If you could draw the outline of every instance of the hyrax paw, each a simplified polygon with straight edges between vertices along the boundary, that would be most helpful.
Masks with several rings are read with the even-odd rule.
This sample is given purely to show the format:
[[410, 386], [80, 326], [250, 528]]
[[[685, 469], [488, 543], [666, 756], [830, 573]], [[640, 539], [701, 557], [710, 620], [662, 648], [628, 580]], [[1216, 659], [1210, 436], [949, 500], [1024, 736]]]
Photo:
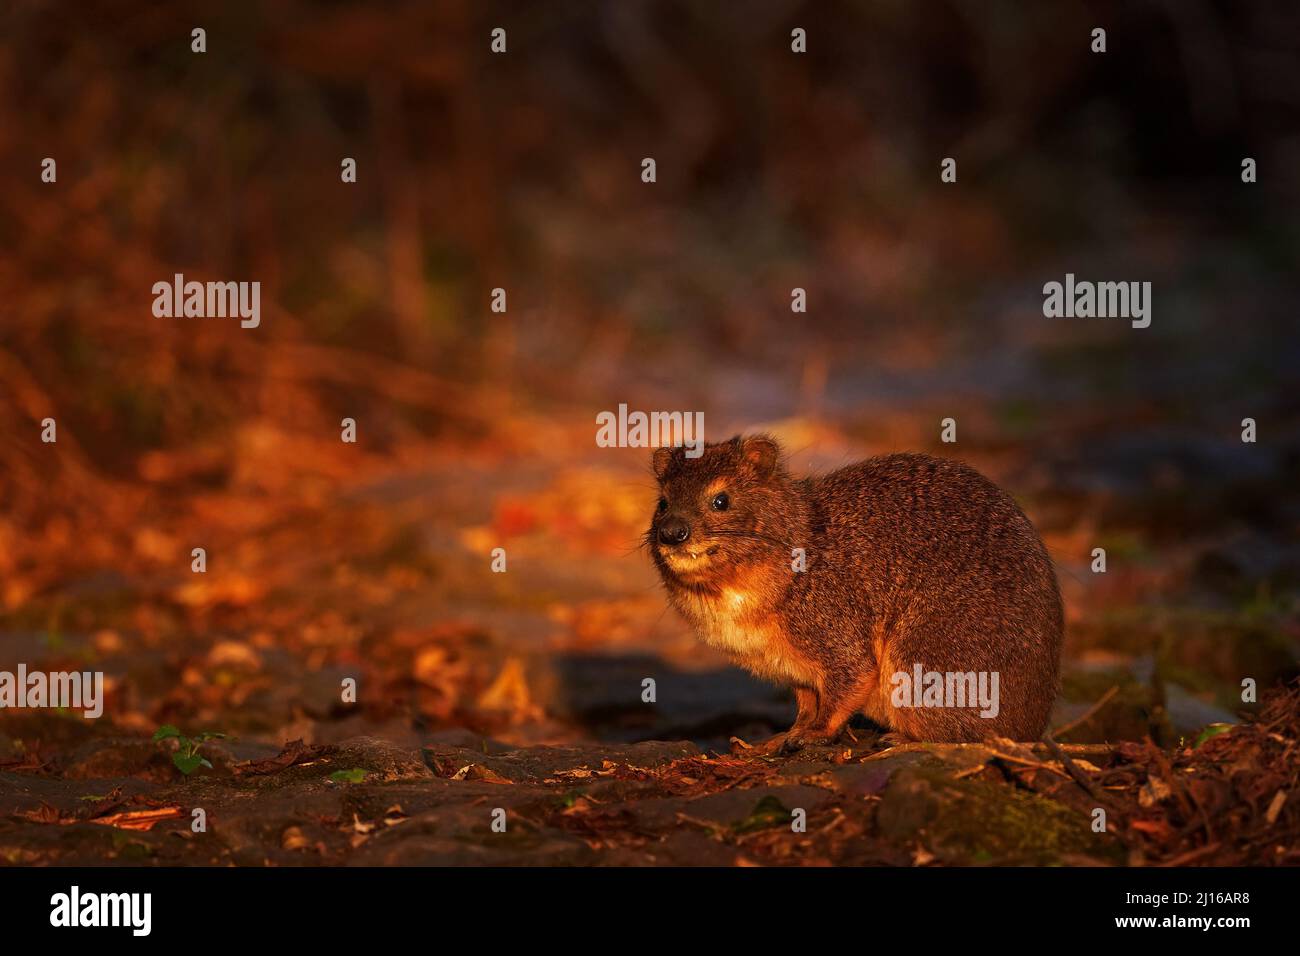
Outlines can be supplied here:
[[759, 755], [771, 755], [781, 753], [786, 741], [789, 736], [789, 732], [778, 734], [766, 741], [751, 748], [748, 752]]
[[789, 755], [797, 753], [805, 748], [810, 742], [802, 736], [791, 733], [785, 735], [777, 751], [781, 755]]
[[752, 749], [750, 753], [766, 756], [788, 756], [799, 752], [810, 746], [833, 744], [839, 735], [828, 735], [814, 731], [792, 730], [779, 734]]
[[793, 754], [810, 747], [827, 747], [835, 745], [841, 737], [841, 732], [837, 731], [833, 733], [812, 729], [800, 731], [792, 730], [785, 735], [778, 752], [783, 755]]

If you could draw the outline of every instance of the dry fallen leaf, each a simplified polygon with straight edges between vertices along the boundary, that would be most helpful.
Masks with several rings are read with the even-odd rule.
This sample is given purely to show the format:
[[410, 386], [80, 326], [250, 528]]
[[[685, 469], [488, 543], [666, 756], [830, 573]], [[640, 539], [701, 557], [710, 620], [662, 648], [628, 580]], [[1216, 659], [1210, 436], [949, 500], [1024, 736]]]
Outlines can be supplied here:
[[262, 658], [250, 645], [240, 641], [228, 640], [219, 642], [213, 646], [208, 656], [208, 666], [213, 667], [230, 667], [255, 671], [260, 669], [262, 665]]
[[264, 587], [250, 577], [237, 574], [230, 574], [222, 577], [207, 577], [185, 583], [174, 589], [173, 596], [178, 603], [190, 607], [204, 608], [224, 603], [244, 608], [260, 599], [264, 593]]
[[1149, 808], [1164, 800], [1170, 796], [1171, 790], [1168, 784], [1161, 778], [1152, 775], [1141, 788], [1139, 792], [1139, 804], [1145, 808]]
[[301, 828], [295, 826], [291, 826], [284, 831], [282, 835], [281, 842], [282, 848], [288, 850], [294, 850], [309, 847], [310, 843], [305, 836]]
[[574, 799], [572, 804], [563, 811], [561, 815], [572, 816], [588, 812], [593, 808], [594, 804], [585, 796], [580, 796]]
[[232, 768], [236, 776], [257, 775], [264, 775], [278, 772], [296, 764], [302, 764], [320, 757], [331, 755], [337, 752], [337, 748], [329, 745], [315, 746], [305, 745], [302, 739], [295, 739], [285, 744], [280, 753], [274, 757], [237, 764]]
[[1284, 790], [1278, 790], [1266, 811], [1265, 817], [1268, 824], [1272, 826], [1276, 821], [1287, 798], [1287, 792]]
[[43, 802], [38, 809], [26, 811], [19, 811], [12, 814], [16, 817], [39, 823], [55, 823], [60, 822], [61, 818], [60, 810], [47, 803]]
[[1145, 833], [1158, 840], [1167, 840], [1173, 831], [1167, 822], [1160, 820], [1134, 820], [1127, 825], [1129, 829]]
[[121, 812], [91, 819], [86, 822], [128, 830], [147, 831], [163, 820], [176, 818], [182, 816], [182, 808], [177, 806], [153, 809]]
[[513, 782], [501, 776], [487, 767], [475, 764], [467, 764], [455, 773], [450, 779], [460, 781], [469, 780], [508, 785]]

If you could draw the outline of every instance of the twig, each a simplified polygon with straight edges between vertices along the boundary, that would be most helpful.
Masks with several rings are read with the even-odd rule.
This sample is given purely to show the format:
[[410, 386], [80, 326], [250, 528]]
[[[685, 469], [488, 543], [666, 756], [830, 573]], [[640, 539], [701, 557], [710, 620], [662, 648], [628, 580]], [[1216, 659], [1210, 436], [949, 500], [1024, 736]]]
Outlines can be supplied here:
[[989, 749], [991, 757], [1014, 763], [1023, 765], [1029, 768], [1037, 769], [1051, 772], [1063, 776], [1067, 775], [1063, 772], [1050, 764], [1018, 757], [1006, 754], [1000, 751]]
[[[1118, 748], [1113, 744], [1079, 744], [1057, 743], [1062, 751], [1073, 756], [1113, 756]], [[1036, 752], [1041, 748], [1047, 747], [1043, 742], [1036, 742], [1030, 747]]]
[[1061, 748], [1053, 738], [1050, 732], [1045, 732], [1043, 740], [1061, 762], [1072, 778], [1100, 804], [1107, 805], [1107, 802], [1096, 785], [1073, 761]]
[[1098, 700], [1079, 717], [1071, 721], [1051, 732], [1051, 736], [1058, 737], [1074, 729], [1090, 720], [1113, 697], [1118, 693], [1119, 685], [1114, 685]]

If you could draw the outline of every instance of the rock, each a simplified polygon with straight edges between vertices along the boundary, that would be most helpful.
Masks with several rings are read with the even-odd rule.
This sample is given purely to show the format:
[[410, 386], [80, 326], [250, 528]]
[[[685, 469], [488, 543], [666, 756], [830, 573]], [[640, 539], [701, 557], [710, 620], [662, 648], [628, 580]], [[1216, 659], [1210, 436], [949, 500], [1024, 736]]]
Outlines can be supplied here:
[[516, 782], [539, 782], [575, 770], [602, 770], [606, 762], [640, 768], [658, 767], [684, 757], [700, 755], [699, 749], [690, 742], [672, 742], [651, 741], [636, 744], [557, 747], [543, 746], [517, 749], [493, 755], [457, 747], [434, 745], [424, 748], [425, 760], [439, 777], [452, 777], [468, 765], [483, 766], [503, 779]]
[[842, 766], [831, 770], [826, 775], [834, 788], [841, 792], [859, 797], [872, 796], [883, 791], [893, 775], [903, 768], [913, 766], [926, 759], [926, 755], [918, 753], [904, 753], [896, 756], [888, 756], [861, 763]]
[[64, 776], [68, 779], [108, 779], [130, 777], [140, 777], [157, 781], [168, 781], [178, 775], [171, 761], [170, 754], [157, 744], [146, 738], [100, 738], [90, 740], [75, 749], [64, 768]]
[[734, 789], [693, 799], [684, 805], [683, 812], [692, 819], [715, 823], [732, 829], [755, 828], [767, 823], [789, 827], [793, 810], [802, 809], [810, 814], [830, 802], [830, 795], [822, 788], [803, 785]]
[[[540, 828], [526, 815], [507, 807], [505, 832], [494, 832], [491, 827], [494, 802], [489, 799], [471, 805], [462, 803], [419, 814], [400, 824], [377, 832], [349, 857], [349, 864], [397, 866], [482, 865], [502, 866], [513, 865], [549, 866], [589, 864], [593, 862], [591, 849], [582, 840], [553, 828]], [[500, 788], [503, 795], [514, 788]]]
[[883, 796], [876, 814], [876, 822], [882, 834], [892, 840], [905, 840], [914, 836], [939, 814], [940, 800], [928, 778], [909, 772], [892, 781]]
[[[705, 866], [731, 866], [736, 862], [737, 852], [735, 848], [712, 837], [699, 829], [682, 827], [669, 833], [663, 843], [644, 848], [630, 848], [622, 851], [622, 859], [628, 865], [646, 865]], [[610, 862], [618, 863], [620, 858], [616, 854]]]
[[453, 728], [428, 735], [425, 742], [427, 747], [435, 748], [443, 747], [468, 750], [491, 755], [498, 755], [514, 749], [511, 745], [483, 736], [465, 728]]
[[418, 751], [406, 749], [376, 737], [361, 736], [347, 739], [338, 745], [338, 753], [330, 758], [331, 766], [337, 769], [361, 768], [369, 772], [365, 782], [386, 782], [425, 779], [435, 776]]
[[1039, 795], [973, 777], [953, 780], [950, 767], [922, 765], [901, 769], [882, 793], [875, 818], [883, 836], [895, 841], [918, 841], [942, 863], [961, 865], [997, 863], [1003, 865], [1055, 865], [1068, 856], [1120, 861], [1125, 851], [1113, 835], [1092, 833], [1090, 817]]
[[664, 797], [658, 796], [632, 800], [618, 805], [618, 809], [625, 810], [629, 815], [629, 822], [640, 830], [647, 831], [671, 831], [683, 825], [679, 815], [687, 810], [688, 800], [683, 797]]

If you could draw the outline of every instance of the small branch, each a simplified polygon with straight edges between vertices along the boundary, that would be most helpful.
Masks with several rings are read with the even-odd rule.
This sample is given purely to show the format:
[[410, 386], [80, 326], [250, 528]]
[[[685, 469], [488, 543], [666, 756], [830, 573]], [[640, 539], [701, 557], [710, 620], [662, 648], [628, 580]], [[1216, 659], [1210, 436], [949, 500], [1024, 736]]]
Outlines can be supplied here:
[[1071, 731], [1085, 723], [1097, 714], [1105, 704], [1109, 702], [1119, 691], [1118, 685], [1114, 685], [1081, 716], [1051, 732], [1051, 737], [1058, 737]]
[[1052, 737], [1051, 732], [1044, 733], [1043, 741], [1060, 761], [1072, 778], [1101, 805], [1108, 806], [1107, 802], [1096, 785], [1087, 774], [1078, 767], [1073, 761], [1061, 748]]

